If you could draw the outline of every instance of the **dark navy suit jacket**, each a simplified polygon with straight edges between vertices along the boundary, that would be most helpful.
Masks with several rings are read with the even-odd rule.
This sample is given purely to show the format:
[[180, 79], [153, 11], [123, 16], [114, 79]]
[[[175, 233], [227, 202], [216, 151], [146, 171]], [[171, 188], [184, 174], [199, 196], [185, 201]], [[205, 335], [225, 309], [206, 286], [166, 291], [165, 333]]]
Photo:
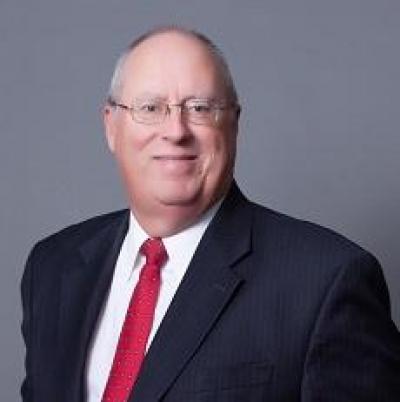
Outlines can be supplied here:
[[[400, 334], [391, 320], [387, 288], [378, 262], [372, 255], [341, 236], [313, 224], [291, 218], [247, 201], [234, 184], [231, 190], [203, 237], [180, 286], [148, 352], [130, 402], [296, 402], [400, 402]], [[116, 260], [128, 227], [129, 211], [121, 211], [92, 219], [68, 228], [37, 244], [29, 256], [22, 284], [23, 312], [23, 333], [27, 347], [25, 380], [21, 388], [24, 402], [81, 402], [85, 400], [85, 364], [94, 328], [110, 285]]]

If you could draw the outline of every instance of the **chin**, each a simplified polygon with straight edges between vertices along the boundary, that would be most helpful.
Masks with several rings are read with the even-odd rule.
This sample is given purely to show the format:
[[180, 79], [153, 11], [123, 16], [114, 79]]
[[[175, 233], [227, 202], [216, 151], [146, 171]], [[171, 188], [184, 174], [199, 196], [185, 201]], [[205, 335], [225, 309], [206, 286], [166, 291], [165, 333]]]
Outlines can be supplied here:
[[163, 194], [158, 197], [158, 198], [160, 202], [164, 205], [169, 206], [189, 206], [195, 204], [196, 201], [198, 197], [194, 196], [190, 196], [186, 194], [177, 194], [169, 195]]
[[158, 189], [156, 197], [162, 204], [170, 206], [188, 206], [194, 204], [200, 200], [201, 188], [195, 187], [186, 187], [182, 185], [178, 186], [169, 186], [166, 188], [160, 188]]

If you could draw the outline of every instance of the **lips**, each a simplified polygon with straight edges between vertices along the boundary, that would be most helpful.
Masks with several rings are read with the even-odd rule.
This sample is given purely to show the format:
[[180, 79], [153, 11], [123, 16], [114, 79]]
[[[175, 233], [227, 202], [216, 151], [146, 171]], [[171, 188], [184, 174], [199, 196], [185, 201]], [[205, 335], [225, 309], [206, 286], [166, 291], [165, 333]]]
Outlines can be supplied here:
[[154, 159], [162, 161], [187, 161], [194, 160], [198, 157], [195, 155], [156, 155], [158, 156], [154, 156]]
[[153, 159], [156, 164], [158, 170], [161, 175], [166, 178], [180, 179], [185, 178], [189, 175], [190, 176], [197, 171], [197, 166], [198, 156], [193, 154], [163, 154], [154, 156]]

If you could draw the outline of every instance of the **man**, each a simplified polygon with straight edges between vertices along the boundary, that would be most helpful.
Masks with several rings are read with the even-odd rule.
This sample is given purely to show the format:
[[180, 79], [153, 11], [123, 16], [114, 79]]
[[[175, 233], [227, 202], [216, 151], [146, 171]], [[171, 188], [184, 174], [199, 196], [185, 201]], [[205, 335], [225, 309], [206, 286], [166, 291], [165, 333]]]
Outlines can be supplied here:
[[36, 245], [29, 257], [22, 284], [23, 310], [23, 333], [27, 348], [26, 375], [22, 390], [23, 401], [47, 402], [110, 401], [150, 402], [323, 401], [371, 401], [394, 402], [400, 399], [400, 336], [391, 319], [387, 289], [379, 264], [374, 257], [346, 239], [326, 229], [282, 215], [250, 202], [241, 193], [233, 179], [238, 123], [240, 108], [229, 70], [220, 52], [208, 39], [197, 33], [178, 28], [168, 28], [153, 31], [136, 40], [118, 62], [104, 114], [107, 143], [117, 162], [129, 200], [129, 210], [94, 218], [61, 231]]

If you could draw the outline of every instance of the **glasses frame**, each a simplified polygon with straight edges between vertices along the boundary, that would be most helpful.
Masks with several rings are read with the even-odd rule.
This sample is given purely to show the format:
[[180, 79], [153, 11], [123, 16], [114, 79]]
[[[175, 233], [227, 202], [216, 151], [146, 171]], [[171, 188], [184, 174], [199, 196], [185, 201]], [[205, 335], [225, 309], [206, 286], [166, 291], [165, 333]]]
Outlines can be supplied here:
[[[126, 105], [122, 103], [118, 102], [114, 98], [109, 97], [106, 102], [112, 107], [118, 107], [124, 110], [129, 112], [133, 121], [140, 124], [149, 125], [157, 125], [162, 124], [165, 120], [167, 116], [171, 114], [171, 108], [176, 107], [180, 109], [181, 115], [184, 111], [188, 100], [182, 102], [178, 104], [168, 103], [166, 102], [162, 104], [166, 106], [165, 111], [160, 121], [150, 122], [141, 120], [137, 120], [135, 116], [135, 107]], [[240, 105], [234, 102], [225, 104], [217, 102], [211, 105], [214, 111], [221, 111], [233, 109], [236, 109], [237, 115], [239, 115], [241, 109]], [[214, 121], [209, 124], [206, 122], [202, 122], [190, 120], [189, 114], [186, 115], [188, 121], [193, 124], [197, 125], [211, 125], [218, 124], [219, 120], [218, 113], [215, 112]], [[189, 99], [193, 101], [197, 99]]]

